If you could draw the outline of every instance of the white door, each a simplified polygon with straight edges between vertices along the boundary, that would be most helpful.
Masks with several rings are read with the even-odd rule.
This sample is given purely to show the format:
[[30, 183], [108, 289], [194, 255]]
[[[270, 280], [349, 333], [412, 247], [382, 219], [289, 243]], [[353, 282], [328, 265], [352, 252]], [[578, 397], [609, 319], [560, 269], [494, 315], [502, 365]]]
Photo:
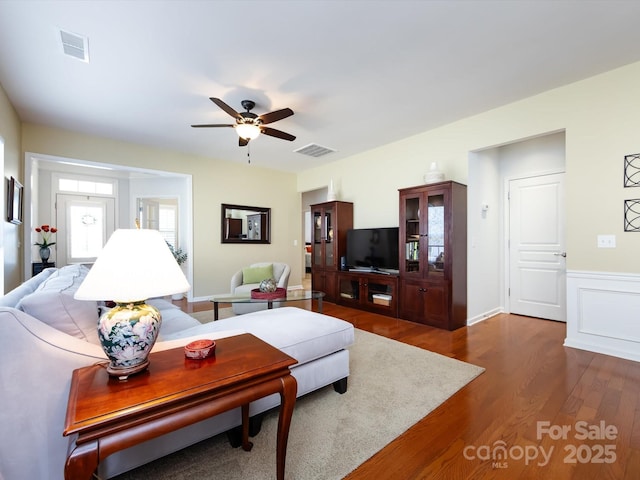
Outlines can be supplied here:
[[554, 174], [509, 181], [509, 309], [511, 313], [561, 321], [566, 321], [566, 270], [564, 200], [564, 174]]
[[115, 229], [115, 199], [111, 197], [104, 197], [68, 194], [58, 194], [56, 200], [56, 221], [58, 226], [57, 245], [57, 262], [59, 266], [76, 263], [93, 263], [104, 245]]

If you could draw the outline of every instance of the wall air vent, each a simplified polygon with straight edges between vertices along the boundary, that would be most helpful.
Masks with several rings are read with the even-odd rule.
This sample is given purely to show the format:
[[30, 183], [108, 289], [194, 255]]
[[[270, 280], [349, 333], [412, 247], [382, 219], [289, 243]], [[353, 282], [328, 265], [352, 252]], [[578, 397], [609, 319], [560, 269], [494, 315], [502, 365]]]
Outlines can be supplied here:
[[315, 144], [309, 144], [305, 146], [298, 149], [294, 150], [294, 152], [313, 157], [320, 157], [331, 153], [336, 152], [336, 150], [325, 147]]
[[63, 50], [65, 54], [85, 62], [89, 63], [88, 41], [87, 37], [82, 36], [62, 30], [60, 30], [61, 39]]

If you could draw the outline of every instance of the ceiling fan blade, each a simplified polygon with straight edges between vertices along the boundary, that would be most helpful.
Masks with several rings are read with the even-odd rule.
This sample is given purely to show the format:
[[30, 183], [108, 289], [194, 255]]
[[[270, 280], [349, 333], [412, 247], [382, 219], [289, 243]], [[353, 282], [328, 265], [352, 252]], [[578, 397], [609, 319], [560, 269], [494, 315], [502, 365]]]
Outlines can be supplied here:
[[239, 137], [239, 146], [241, 147], [245, 146], [249, 143], [249, 139], [244, 139], [246, 138]]
[[241, 118], [240, 114], [231, 107], [221, 100], [221, 99], [213, 97], [210, 97], [210, 100], [214, 103], [220, 108], [224, 111], [231, 116], [235, 118]]
[[290, 141], [292, 141], [296, 139], [296, 137], [292, 135], [282, 131], [268, 127], [261, 127], [261, 133], [262, 133], [266, 135]]
[[233, 127], [236, 125], [230, 124], [200, 124], [196, 125], [190, 125], [194, 128], [203, 128], [222, 127]]
[[279, 110], [275, 111], [261, 115], [258, 117], [262, 122], [262, 124], [268, 124], [289, 117], [295, 113], [289, 108]]

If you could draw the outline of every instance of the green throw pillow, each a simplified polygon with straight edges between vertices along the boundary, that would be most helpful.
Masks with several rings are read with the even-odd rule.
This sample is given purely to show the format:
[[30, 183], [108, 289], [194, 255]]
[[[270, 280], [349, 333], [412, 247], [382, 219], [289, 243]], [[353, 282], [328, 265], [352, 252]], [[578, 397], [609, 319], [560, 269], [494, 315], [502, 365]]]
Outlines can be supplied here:
[[248, 284], [259, 283], [263, 280], [273, 278], [273, 264], [268, 264], [268, 265], [248, 267], [243, 269], [243, 284]]

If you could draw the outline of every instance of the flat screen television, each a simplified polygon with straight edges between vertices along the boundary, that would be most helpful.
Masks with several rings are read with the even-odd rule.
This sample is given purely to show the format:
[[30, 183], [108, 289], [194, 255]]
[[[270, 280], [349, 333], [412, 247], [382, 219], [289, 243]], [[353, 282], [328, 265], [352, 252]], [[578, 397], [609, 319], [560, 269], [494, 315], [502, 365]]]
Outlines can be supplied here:
[[387, 228], [378, 228], [352, 229], [347, 231], [346, 260], [348, 269], [353, 270], [374, 271], [378, 271], [382, 273], [398, 273], [399, 265], [399, 227], [389, 227]]

